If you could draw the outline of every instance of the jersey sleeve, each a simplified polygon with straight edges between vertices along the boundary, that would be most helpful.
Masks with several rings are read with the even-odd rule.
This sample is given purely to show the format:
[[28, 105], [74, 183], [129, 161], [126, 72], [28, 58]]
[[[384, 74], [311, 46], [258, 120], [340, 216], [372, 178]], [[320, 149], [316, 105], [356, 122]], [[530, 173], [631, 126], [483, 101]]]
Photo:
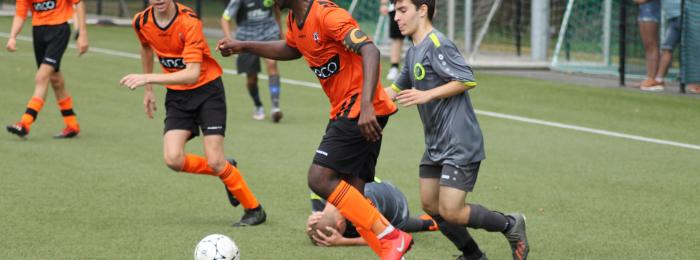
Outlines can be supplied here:
[[80, 0], [71, 0], [71, 3], [75, 5], [76, 4], [80, 3], [82, 1]]
[[15, 15], [20, 18], [25, 19], [26, 19], [29, 10], [30, 10], [29, 6], [30, 6], [31, 1], [27, 0], [16, 0], [16, 8]]
[[144, 36], [141, 29], [142, 29], [142, 21], [144, 13], [137, 13], [134, 18], [132, 22], [132, 25], [139, 41], [142, 45], [148, 45], [147, 39]]
[[332, 40], [344, 44], [347, 49], [359, 54], [360, 48], [366, 44], [372, 43], [368, 36], [363, 32], [362, 32], [357, 23], [345, 9], [339, 8], [329, 8], [323, 11], [321, 19], [323, 34]]
[[398, 93], [403, 90], [408, 89], [412, 87], [412, 83], [410, 79], [410, 74], [409, 67], [407, 63], [405, 63], [399, 75], [395, 81], [391, 84], [391, 88], [397, 93]]
[[293, 17], [292, 15], [288, 15], [286, 30], [287, 30], [285, 34], [285, 40], [287, 45], [293, 48], [297, 48], [297, 45], [295, 41], [295, 36], [294, 38], [292, 30], [293, 22]]
[[432, 67], [439, 77], [449, 81], [459, 81], [470, 87], [476, 86], [476, 84], [473, 72], [470, 66], [468, 66], [462, 55], [459, 52], [456, 47], [451, 44], [444, 44], [444, 45], [436, 47], [432, 53], [431, 58], [431, 65]]
[[202, 23], [199, 19], [193, 18], [189, 21], [191, 21], [187, 27], [187, 31], [185, 33], [184, 47], [182, 55], [185, 63], [202, 63], [204, 54], [206, 48], [208, 48], [205, 37], [203, 33]]
[[239, 9], [240, 7], [241, 1], [239, 0], [230, 0], [224, 11], [222, 16], [226, 21], [235, 20]]

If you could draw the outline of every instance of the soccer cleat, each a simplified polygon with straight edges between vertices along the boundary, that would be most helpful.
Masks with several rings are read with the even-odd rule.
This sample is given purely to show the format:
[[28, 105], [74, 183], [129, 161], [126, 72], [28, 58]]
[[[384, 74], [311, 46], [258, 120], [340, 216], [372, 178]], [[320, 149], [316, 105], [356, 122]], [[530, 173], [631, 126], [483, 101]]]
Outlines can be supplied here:
[[[488, 260], [488, 258], [485, 253], [482, 252], [482, 256], [477, 260]], [[460, 256], [455, 259], [457, 260], [467, 260], [467, 259], [464, 255], [460, 255]]]
[[72, 138], [78, 135], [80, 131], [80, 130], [69, 127], [66, 127], [60, 132], [55, 135], [54, 134], [54, 139], [63, 139]]
[[435, 231], [439, 230], [438, 224], [437, 224], [433, 218], [426, 214], [422, 214], [424, 215], [420, 215], [419, 218], [423, 220], [428, 220], [432, 222], [432, 223], [428, 230], [431, 231]]
[[513, 260], [526, 260], [529, 252], [529, 244], [527, 239], [526, 230], [526, 219], [524, 215], [519, 213], [511, 214], [507, 214], [506, 217], [510, 217], [515, 219], [513, 226], [508, 229], [504, 234], [510, 244], [512, 250], [512, 254]]
[[273, 122], [276, 123], [277, 123], [282, 119], [283, 115], [283, 114], [279, 108], [273, 108], [271, 111], [271, 117]]
[[[240, 203], [238, 199], [233, 195], [225, 184], [224, 185], [230, 204], [234, 207], [236, 207], [241, 204]], [[227, 158], [226, 160], [232, 165], [235, 167], [237, 167], [237, 162], [232, 158]]]
[[266, 220], [266, 214], [262, 206], [257, 207], [259, 208], [248, 210], [246, 208], [245, 212], [240, 221], [233, 224], [234, 227], [238, 227], [251, 226], [258, 225], [264, 223]]
[[382, 250], [381, 260], [398, 260], [403, 259], [403, 257], [411, 248], [414, 242], [411, 235], [402, 231], [398, 229], [394, 229], [394, 230], [379, 240], [381, 244]]
[[253, 113], [253, 119], [258, 120], [264, 120], [265, 116], [264, 109], [261, 105], [260, 107], [256, 107]]
[[29, 133], [29, 129], [26, 127], [21, 122], [19, 123], [14, 124], [10, 125], [7, 125], [6, 128], [8, 132], [18, 136], [18, 137], [23, 138]]
[[395, 80], [398, 76], [399, 72], [399, 69], [396, 67], [394, 67], [392, 66], [389, 71], [386, 78], [391, 81]]

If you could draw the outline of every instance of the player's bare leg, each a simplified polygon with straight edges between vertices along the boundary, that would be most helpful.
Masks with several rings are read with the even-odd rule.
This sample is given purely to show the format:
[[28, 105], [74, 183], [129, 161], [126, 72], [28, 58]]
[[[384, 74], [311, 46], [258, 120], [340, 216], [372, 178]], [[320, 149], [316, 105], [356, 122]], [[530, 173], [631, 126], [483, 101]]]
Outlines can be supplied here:
[[272, 106], [270, 113], [272, 121], [278, 123], [282, 119], [283, 115], [279, 105], [281, 90], [281, 86], [280, 77], [277, 65], [277, 61], [269, 59], [262, 59], [265, 61], [269, 78], [268, 80], [269, 84], [269, 89]]
[[467, 204], [465, 201], [468, 193], [462, 190], [446, 186], [440, 187], [440, 204], [439, 208], [440, 214], [446, 221], [456, 224], [477, 229], [483, 229], [490, 232], [501, 232], [505, 235], [511, 246], [513, 259], [518, 260], [526, 259], [529, 252], [529, 245], [527, 239], [525, 225], [525, 218], [523, 214], [511, 214], [505, 215], [499, 212], [492, 211], [478, 204]]
[[75, 114], [73, 110], [73, 102], [71, 97], [68, 91], [65, 87], [65, 82], [63, 74], [60, 72], [55, 72], [51, 74], [50, 79], [51, 85], [55, 95], [58, 105], [63, 117], [65, 126], [63, 130], [55, 135], [54, 138], [71, 138], [76, 136], [80, 133], [80, 128]]
[[35, 86], [33, 94], [27, 106], [27, 108], [20, 121], [6, 127], [7, 131], [20, 137], [25, 137], [29, 132], [31, 125], [36, 119], [39, 113], [43, 107], [47, 92], [51, 74], [54, 72], [54, 67], [47, 64], [41, 64], [35, 75]]

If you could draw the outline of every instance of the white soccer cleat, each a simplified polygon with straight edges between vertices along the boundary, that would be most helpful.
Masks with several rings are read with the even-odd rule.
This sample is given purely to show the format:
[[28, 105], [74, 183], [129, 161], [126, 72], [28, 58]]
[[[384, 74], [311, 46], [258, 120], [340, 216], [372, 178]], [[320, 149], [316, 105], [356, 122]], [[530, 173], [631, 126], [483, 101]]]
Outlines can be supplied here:
[[399, 72], [399, 69], [396, 67], [391, 67], [391, 68], [388, 73], [386, 78], [391, 81], [395, 80], [398, 76]]
[[252, 118], [256, 120], [264, 120], [265, 118], [264, 108], [262, 106], [260, 107], [256, 107], [253, 113], [253, 114]]

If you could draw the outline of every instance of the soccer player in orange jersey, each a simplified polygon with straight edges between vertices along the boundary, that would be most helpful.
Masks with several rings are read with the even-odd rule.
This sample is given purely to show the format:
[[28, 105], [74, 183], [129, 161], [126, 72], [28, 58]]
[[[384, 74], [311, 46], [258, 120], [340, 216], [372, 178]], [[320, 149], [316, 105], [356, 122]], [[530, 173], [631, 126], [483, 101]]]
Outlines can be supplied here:
[[[168, 88], [165, 100], [166, 111], [164, 141], [164, 157], [166, 165], [175, 171], [218, 176], [245, 209], [245, 215], [233, 226], [245, 226], [262, 224], [266, 219], [266, 215], [262, 207], [248, 187], [241, 174], [235, 166], [225, 160], [223, 146], [226, 124], [226, 103], [223, 83], [221, 79], [222, 69], [212, 57], [202, 29], [202, 23], [191, 9], [171, 0], [150, 0], [151, 6], [134, 16], [133, 25], [141, 45], [141, 58], [144, 74], [131, 74], [122, 78], [120, 83], [132, 90], [141, 86], [145, 86], [144, 101], [144, 110], [151, 119], [156, 108], [151, 84], [163, 84]], [[185, 153], [185, 145], [188, 140], [198, 135], [202, 129], [205, 157]], [[163, 70], [163, 74], [152, 74], [154, 51], [157, 56]]]
[[393, 227], [363, 196], [364, 184], [374, 179], [375, 167], [381, 144], [381, 133], [390, 115], [396, 112], [397, 108], [387, 96], [379, 82], [379, 51], [346, 10], [340, 8], [330, 1], [300, 0], [277, 0], [276, 4], [281, 8], [290, 9], [285, 41], [245, 42], [229, 39], [220, 40], [217, 47], [224, 56], [245, 52], [276, 60], [290, 60], [304, 57], [319, 80], [331, 103], [330, 120], [308, 173], [308, 184], [312, 191], [335, 206], [345, 218], [351, 221], [375, 252], [383, 259], [400, 259], [410, 248], [413, 242], [410, 235]]
[[75, 4], [79, 34], [77, 45], [80, 56], [88, 50], [88, 41], [85, 20], [85, 6], [80, 0], [16, 0], [16, 12], [12, 24], [10, 36], [6, 45], [7, 50], [11, 52], [16, 51], [16, 39], [20, 32], [30, 10], [32, 14], [33, 36], [33, 44], [38, 70], [35, 75], [35, 87], [34, 92], [20, 121], [6, 127], [7, 131], [23, 138], [29, 133], [31, 125], [36, 119], [44, 104], [50, 83], [53, 89], [61, 111], [66, 127], [54, 138], [69, 138], [77, 136], [80, 130], [73, 108], [72, 99], [65, 86], [64, 77], [60, 70], [60, 63], [70, 38], [70, 28], [66, 22], [73, 17]]

